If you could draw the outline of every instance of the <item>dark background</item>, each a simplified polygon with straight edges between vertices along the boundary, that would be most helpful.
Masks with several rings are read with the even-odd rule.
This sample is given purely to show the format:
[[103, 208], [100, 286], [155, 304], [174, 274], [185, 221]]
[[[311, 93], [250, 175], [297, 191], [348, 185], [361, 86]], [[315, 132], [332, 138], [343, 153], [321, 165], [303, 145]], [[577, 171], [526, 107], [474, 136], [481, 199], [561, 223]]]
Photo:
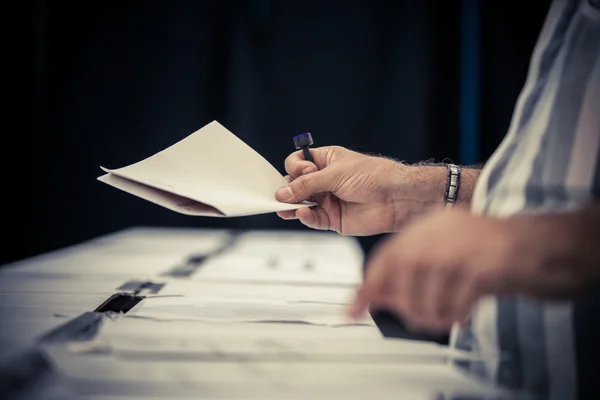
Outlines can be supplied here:
[[[3, 153], [8, 160], [3, 171], [4, 234], [0, 264], [68, 245], [134, 225], [288, 229], [303, 229], [299, 223], [279, 220], [274, 214], [227, 220], [189, 217], [177, 214], [95, 181], [102, 165], [114, 169], [140, 160], [170, 145], [216, 119], [283, 171], [283, 160], [293, 149], [292, 136], [310, 130], [317, 145], [342, 145], [355, 150], [382, 154], [411, 162], [433, 158], [439, 161], [447, 157], [457, 162], [485, 161], [501, 140], [509, 124], [512, 108], [526, 76], [529, 58], [550, 2], [510, 1], [457, 1], [289, 0], [229, 0], [195, 1], [174, 0], [170, 1], [110, 1], [98, 2], [50, 1], [24, 2], [16, 15], [18, 27], [9, 38], [15, 48], [13, 59], [18, 61], [19, 74], [4, 77], [5, 81], [17, 80], [20, 94], [13, 101], [18, 128], [5, 128]], [[466, 149], [464, 141], [469, 120], [478, 138], [475, 149]], [[378, 237], [360, 238], [366, 252]]]

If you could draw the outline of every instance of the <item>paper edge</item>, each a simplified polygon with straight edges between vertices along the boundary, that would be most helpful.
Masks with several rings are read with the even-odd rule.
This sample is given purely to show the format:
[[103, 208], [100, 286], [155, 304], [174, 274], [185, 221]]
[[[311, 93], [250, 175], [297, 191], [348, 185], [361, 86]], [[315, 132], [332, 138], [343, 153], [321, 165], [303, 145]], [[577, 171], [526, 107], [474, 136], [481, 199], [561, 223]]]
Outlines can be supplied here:
[[[205, 202], [198, 201], [185, 196], [180, 195], [167, 190], [143, 183], [114, 173], [110, 170], [103, 167], [99, 167], [107, 173], [96, 178], [99, 181], [136, 197], [170, 210], [185, 215], [195, 216], [214, 217], [231, 217], [219, 209]], [[192, 201], [204, 205], [213, 209], [220, 214], [201, 214], [190, 212], [185, 212], [184, 210], [159, 203], [150, 199], [123, 189], [108, 182], [105, 179], [111, 175], [123, 180], [128, 181], [154, 191], [164, 192], [168, 194]]]

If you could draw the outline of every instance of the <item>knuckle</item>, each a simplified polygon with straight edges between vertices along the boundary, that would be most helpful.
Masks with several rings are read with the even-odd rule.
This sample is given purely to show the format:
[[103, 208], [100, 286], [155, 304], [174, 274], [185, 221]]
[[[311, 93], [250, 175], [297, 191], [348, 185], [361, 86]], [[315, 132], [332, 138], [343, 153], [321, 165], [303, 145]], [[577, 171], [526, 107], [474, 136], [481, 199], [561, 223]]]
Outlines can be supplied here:
[[328, 146], [320, 148], [324, 151], [324, 153], [327, 165], [332, 164], [330, 163], [341, 156], [345, 153], [349, 151], [345, 148], [341, 146], [333, 145], [335, 146]]
[[293, 175], [293, 169], [295, 161], [291, 158], [293, 156], [290, 156], [285, 160], [284, 165], [285, 169], [288, 174]]
[[307, 193], [309, 189], [309, 187], [308, 178], [305, 176], [300, 176], [295, 180], [297, 183], [297, 185], [301, 193]]

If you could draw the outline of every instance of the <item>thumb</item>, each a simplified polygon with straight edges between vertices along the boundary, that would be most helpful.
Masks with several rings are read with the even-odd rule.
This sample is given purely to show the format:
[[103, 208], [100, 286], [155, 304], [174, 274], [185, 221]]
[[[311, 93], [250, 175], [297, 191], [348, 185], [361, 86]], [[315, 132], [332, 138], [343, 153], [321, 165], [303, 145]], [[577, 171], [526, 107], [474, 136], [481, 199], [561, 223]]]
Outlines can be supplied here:
[[326, 168], [325, 170], [315, 172], [300, 176], [292, 181], [286, 186], [278, 190], [276, 194], [276, 199], [279, 201], [289, 203], [296, 203], [304, 201], [315, 195], [331, 191], [334, 181], [331, 175]]

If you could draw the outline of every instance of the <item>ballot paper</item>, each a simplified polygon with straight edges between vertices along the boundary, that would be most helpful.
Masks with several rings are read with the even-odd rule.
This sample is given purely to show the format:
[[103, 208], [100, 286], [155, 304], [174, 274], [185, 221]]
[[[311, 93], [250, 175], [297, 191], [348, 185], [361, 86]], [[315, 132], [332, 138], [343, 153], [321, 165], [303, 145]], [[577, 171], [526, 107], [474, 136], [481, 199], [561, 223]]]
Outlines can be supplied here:
[[190, 275], [190, 279], [201, 281], [227, 281], [264, 282], [288, 284], [309, 284], [354, 286], [362, 282], [363, 270], [363, 252], [357, 239], [344, 237], [334, 233], [312, 232], [252, 231], [239, 235], [228, 250], [207, 259]]
[[199, 130], [164, 150], [146, 159], [122, 168], [112, 169], [101, 167], [106, 173], [98, 178], [98, 180], [129, 193], [177, 212], [188, 215], [218, 217], [233, 217], [260, 214], [308, 207], [311, 203], [294, 204], [282, 203], [275, 199], [275, 192], [287, 184], [286, 180], [268, 161], [219, 123], [214, 121]]
[[[480, 359], [475, 353], [459, 351], [445, 346], [423, 341], [350, 336], [331, 336], [311, 337], [304, 336], [289, 337], [276, 334], [264, 329], [260, 333], [249, 331], [244, 335], [231, 336], [229, 326], [219, 334], [200, 332], [193, 336], [187, 334], [175, 336], [148, 335], [131, 332], [118, 334], [106, 332], [100, 337], [91, 340], [67, 343], [67, 350], [73, 354], [103, 354], [129, 361], [159, 361], [168, 359], [192, 362], [213, 362], [218, 361], [267, 363], [276, 361], [369, 364], [393, 364], [421, 362], [447, 364], [448, 360], [471, 360], [476, 361]], [[246, 331], [246, 327], [237, 325], [237, 329]]]
[[208, 281], [221, 281], [268, 282], [286, 284], [312, 284], [350, 286], [354, 287], [362, 281], [362, 272], [360, 267], [355, 267], [351, 264], [340, 263], [338, 260], [290, 258], [272, 258], [257, 256], [250, 256], [242, 257], [236, 254], [227, 254], [207, 260], [204, 264], [190, 279]]
[[372, 326], [376, 330], [375, 324], [371, 317], [367, 314], [357, 320], [353, 320], [345, 314], [348, 307], [344, 304], [265, 300], [253, 299], [231, 299], [215, 297], [155, 297], [145, 299], [127, 313], [128, 315], [153, 319], [159, 321], [196, 321], [216, 323], [227, 323], [238, 322], [282, 324], [311, 324], [334, 327], [360, 325]]
[[117, 317], [112, 316], [104, 320], [101, 328], [94, 339], [104, 343], [111, 342], [114, 338], [131, 337], [140, 342], [152, 342], [158, 339], [165, 344], [170, 342], [193, 341], [202, 337], [209, 338], [221, 338], [231, 340], [246, 338], [264, 338], [264, 336], [282, 338], [347, 340], [360, 338], [374, 342], [385, 339], [378, 329], [368, 325], [348, 325], [335, 327], [313, 324], [242, 322], [216, 323], [205, 321], [188, 319], [169, 321], [160, 318], [144, 317], [128, 313]]
[[[91, 253], [104, 257], [108, 255], [149, 255], [156, 256], [175, 255], [182, 258], [192, 255], [197, 257], [210, 254], [219, 250], [229, 242], [230, 232], [224, 229], [202, 229], [182, 227], [133, 227], [102, 237], [87, 242], [86, 253]], [[164, 268], [171, 268], [170, 264]]]
[[[115, 354], [74, 354], [63, 348], [50, 347], [44, 350], [46, 356], [73, 388], [86, 398], [92, 394], [136, 395], [146, 397], [162, 397], [173, 398], [186, 395], [193, 398], [248, 399], [362, 399], [368, 398], [387, 399], [437, 399], [441, 398], [472, 399], [488, 396], [499, 399], [508, 399], [500, 389], [488, 383], [472, 379], [450, 365], [440, 363], [318, 362], [287, 360], [249, 362], [229, 361], [225, 359], [194, 361], [186, 359], [186, 351], [179, 352], [181, 358], [165, 355], [146, 359], [141, 352], [119, 352]], [[440, 397], [442, 393], [450, 395], [449, 397]]]
[[165, 283], [158, 293], [146, 296], [148, 299], [157, 298], [187, 298], [191, 300], [223, 298], [239, 301], [253, 300], [280, 301], [293, 303], [332, 304], [349, 306], [355, 298], [356, 288], [352, 286], [283, 284], [279, 283], [249, 282], [215, 281], [180, 279], [164, 279], [155, 281]]
[[[435, 343], [398, 339], [390, 339], [365, 335], [362, 327], [329, 328], [307, 325], [264, 325], [253, 323], [212, 324], [200, 322], [184, 321], [167, 323], [147, 318], [127, 316], [107, 318], [95, 337], [91, 340], [44, 346], [45, 354], [73, 386], [85, 391], [86, 399], [89, 394], [127, 394], [162, 396], [174, 398], [178, 395], [207, 398], [249, 399], [284, 398], [407, 398], [441, 398], [437, 397], [412, 397], [414, 393], [430, 394], [499, 395], [501, 391], [486, 382], [475, 380], [448, 363], [448, 359], [480, 360], [476, 354], [464, 353]], [[481, 398], [467, 396], [455, 398]]]

